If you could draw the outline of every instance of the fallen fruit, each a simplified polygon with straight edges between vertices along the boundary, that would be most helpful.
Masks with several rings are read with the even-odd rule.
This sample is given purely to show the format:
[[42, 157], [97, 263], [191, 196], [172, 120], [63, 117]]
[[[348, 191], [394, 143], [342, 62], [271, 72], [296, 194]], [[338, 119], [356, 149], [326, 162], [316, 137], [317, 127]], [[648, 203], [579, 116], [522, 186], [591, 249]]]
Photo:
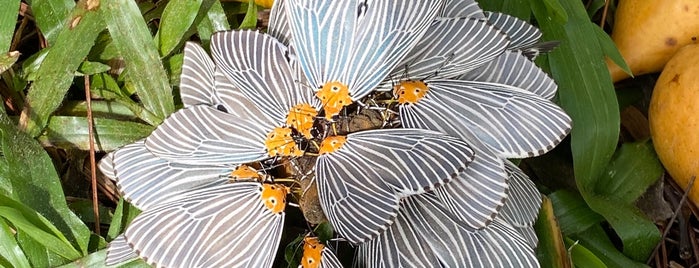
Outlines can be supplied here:
[[[691, 44], [679, 50], [666, 65], [655, 86], [649, 109], [649, 119], [651, 134], [656, 151], [661, 161], [672, 177], [681, 187], [686, 188], [691, 179], [699, 174], [699, 64], [699, 45]], [[699, 181], [696, 181], [690, 191], [689, 198], [695, 205], [699, 205]]]
[[[678, 49], [693, 42], [699, 35], [699, 1], [693, 0], [620, 0], [617, 9], [612, 34], [612, 38], [635, 76], [660, 71], [666, 63]], [[622, 69], [608, 59], [607, 65], [614, 82], [630, 77]]]
[[[273, 4], [274, 0], [254, 0], [255, 4], [264, 8], [271, 8]], [[238, 2], [248, 3], [250, 1], [246, 0], [234, 0]]]

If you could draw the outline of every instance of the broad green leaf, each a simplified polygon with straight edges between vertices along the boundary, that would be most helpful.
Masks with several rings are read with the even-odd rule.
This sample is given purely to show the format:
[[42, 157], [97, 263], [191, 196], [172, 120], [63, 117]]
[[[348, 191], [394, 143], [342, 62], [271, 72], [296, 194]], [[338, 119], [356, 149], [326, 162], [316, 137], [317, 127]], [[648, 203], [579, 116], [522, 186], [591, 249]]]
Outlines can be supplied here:
[[[122, 119], [127, 120], [133, 120], [137, 119], [136, 115], [126, 106], [116, 101], [104, 100], [92, 100], [91, 105], [92, 113], [95, 118]], [[85, 117], [87, 113], [86, 101], [66, 101], [62, 107], [57, 112], [63, 116], [80, 116]]]
[[86, 253], [90, 232], [81, 220], [68, 209], [58, 176], [51, 160], [41, 146], [32, 138], [16, 129], [15, 124], [0, 109], [0, 143], [2, 151], [0, 159], [0, 186], [0, 192], [21, 203], [35, 210], [54, 224], [79, 252]]
[[650, 255], [661, 238], [661, 233], [652, 221], [651, 221], [637, 208], [634, 205], [625, 203], [625, 201], [612, 197], [588, 196], [586, 200], [592, 209], [603, 215], [623, 242], [623, 251], [625, 255], [637, 261], [645, 261]]
[[193, 24], [202, 5], [202, 0], [173, 0], [168, 3], [163, 12], [158, 34], [159, 40], [159, 51], [161, 56], [166, 56], [182, 42], [184, 38], [186, 38], [185, 34]]
[[22, 62], [22, 70], [24, 74], [24, 79], [29, 80], [27, 81], [32, 81], [36, 80], [39, 69], [47, 55], [50, 49], [49, 48], [45, 48], [36, 53], [35, 53], [28, 58]]
[[[547, 12], [553, 21], [561, 24], [565, 24], [568, 20], [568, 13], [570, 10], [566, 11], [566, 9], [562, 4], [561, 6], [560, 0], [530, 0], [533, 2], [543, 2], [546, 8]], [[565, 1], [567, 0], [562, 0]]]
[[[46, 39], [49, 45], [53, 46], [64, 25], [69, 22], [68, 17], [74, 7], [76, 2], [72, 0], [33, 0], [29, 3], [37, 24], [41, 32]], [[16, 14], [11, 18], [16, 18]], [[82, 40], [86, 42], [88, 40]]]
[[84, 60], [78, 69], [79, 74], [82, 75], [92, 75], [109, 71], [111, 68], [110, 66], [102, 63], [96, 62], [85, 61]]
[[250, 0], [247, 9], [246, 14], [238, 29], [252, 29], [256, 28], [257, 22], [257, 6], [254, 2], [253, 0]]
[[589, 250], [597, 257], [605, 263], [607, 267], [613, 268], [644, 267], [650, 267], [643, 263], [634, 261], [630, 259], [616, 249], [614, 245], [609, 239], [605, 231], [599, 226], [597, 224], [584, 232], [569, 237], [575, 241], [579, 241], [579, 243]]
[[158, 33], [160, 56], [168, 56], [174, 49], [185, 41], [194, 32], [190, 30], [206, 17], [209, 10], [214, 2], [214, 0], [173, 0], [168, 3], [163, 12]]
[[36, 76], [42, 78], [36, 80], [32, 85], [27, 96], [27, 101], [20, 118], [20, 123], [23, 129], [33, 137], [38, 136], [46, 125], [49, 117], [60, 105], [65, 95], [72, 83], [74, 74], [90, 50], [97, 36], [104, 28], [99, 9], [92, 6], [88, 7], [85, 1], [81, 1], [71, 13], [69, 25], [61, 30], [54, 45], [48, 51], [46, 57], [39, 67]]
[[147, 26], [135, 2], [130, 0], [102, 0], [103, 17], [112, 37], [112, 41], [124, 59], [125, 63], [127, 83], [133, 86], [145, 108], [155, 115], [157, 121], [148, 123], [157, 125], [168, 115], [174, 111], [174, 106], [172, 90], [168, 82], [168, 78], [159, 57], [159, 53]]
[[[95, 149], [101, 151], [111, 151], [117, 148], [147, 136], [153, 131], [154, 127], [140, 123], [101, 118], [94, 118]], [[66, 116], [55, 116], [51, 118], [44, 135], [40, 136], [40, 141], [61, 148], [75, 148], [85, 150], [89, 150], [88, 128], [86, 117]]]
[[19, 11], [20, 4], [21, 0], [0, 0], [0, 6], [3, 6], [0, 9], [0, 54], [7, 52], [9, 52], [13, 37], [16, 23], [17, 15]]
[[596, 36], [599, 41], [600, 45], [603, 50], [604, 54], [623, 70], [633, 78], [633, 74], [630, 69], [623, 57], [616, 46], [616, 45], [609, 35], [604, 30], [599, 27], [592, 27], [595, 31]]
[[115, 101], [126, 107], [137, 117], [151, 125], [157, 125], [162, 120], [154, 114], [147, 110], [142, 106], [135, 102], [121, 89], [117, 83], [111, 76], [104, 74], [98, 74], [92, 77], [91, 93], [110, 101]]
[[13, 267], [31, 267], [24, 253], [17, 242], [13, 232], [4, 220], [0, 218], [0, 259], [4, 259], [7, 263], [0, 262], [0, 266]]
[[299, 266], [301, 257], [303, 253], [302, 242], [305, 236], [306, 235], [298, 235], [295, 239], [290, 242], [285, 248], [284, 252], [284, 256], [287, 263], [287, 267], [295, 267]]
[[97, 251], [63, 266], [59, 266], [58, 268], [72, 268], [95, 267], [134, 268], [149, 268], [152, 267], [143, 261], [144, 260], [139, 259], [126, 263], [114, 266], [105, 266], [104, 262], [105, 262], [107, 251], [106, 249]]
[[169, 81], [171, 85], [179, 87], [180, 81], [180, 77], [182, 70], [183, 59], [184, 53], [179, 53], [174, 55], [173, 55], [166, 60], [164, 65], [169, 74]]
[[594, 38], [589, 38], [595, 35], [595, 30], [591, 27], [597, 27], [589, 19], [581, 2], [577, 1], [565, 1], [561, 2], [569, 18], [567, 23], [561, 24], [552, 20], [546, 6], [537, 1], [532, 1], [533, 10], [539, 24], [544, 33], [544, 40], [557, 40], [561, 42], [560, 46], [547, 56], [553, 77], [559, 86], [559, 96], [560, 104], [571, 117], [574, 125], [571, 134], [571, 149], [573, 154], [574, 168], [578, 187], [583, 194], [591, 193], [615, 150], [619, 132], [619, 112], [613, 85], [607, 69], [599, 42]]
[[499, 12], [514, 16], [529, 22], [531, 15], [529, 0], [492, 0], [490, 1], [479, 1], [479, 5], [485, 10]]
[[130, 223], [140, 212], [138, 209], [122, 199], [120, 199], [115, 210], [109, 230], [107, 236], [108, 240], [111, 241], [124, 231]]
[[653, 184], [660, 178], [664, 170], [655, 153], [652, 145], [649, 140], [644, 142], [628, 143], [623, 144], [620, 149], [616, 152], [614, 158], [607, 168], [605, 172], [598, 182], [596, 189], [596, 193], [604, 196], [610, 196], [621, 200], [627, 204], [632, 204]]
[[318, 225], [314, 230], [315, 234], [319, 239], [320, 241], [324, 243], [333, 237], [334, 230], [332, 226], [329, 222], [325, 221]]
[[561, 230], [555, 215], [551, 200], [545, 197], [543, 200], [542, 207], [534, 227], [536, 231], [539, 241], [537, 249], [537, 257], [542, 267], [555, 267], [566, 268], [570, 267], [570, 263], [568, 260], [566, 249], [563, 242], [563, 238], [561, 234]]
[[579, 243], [577, 243], [569, 238], [565, 238], [566, 245], [569, 249], [571, 259], [575, 266], [579, 268], [607, 268], [603, 261], [601, 260], [592, 252]]
[[3, 195], [0, 195], [0, 217], [5, 219], [17, 229], [21, 230], [51, 251], [67, 259], [75, 259], [82, 256], [80, 252], [76, 250], [62, 233], [50, 222], [40, 214], [30, 208]]
[[564, 234], [569, 235], [582, 232], [588, 229], [592, 226], [598, 224], [604, 220], [602, 216], [590, 209], [587, 204], [578, 193], [565, 190], [559, 190], [550, 194], [549, 197], [553, 204], [554, 211], [561, 229]]
[[219, 0], [216, 0], [211, 7], [207, 13], [207, 15], [197, 26], [197, 31], [200, 39], [204, 48], [208, 49], [211, 35], [216, 32], [221, 31], [227, 31], [231, 29], [227, 17]]
[[27, 257], [32, 267], [52, 267], [50, 265], [52, 257], [50, 257], [50, 253], [45, 247], [35, 240], [29, 236], [22, 230], [17, 230], [17, 240], [24, 253]]

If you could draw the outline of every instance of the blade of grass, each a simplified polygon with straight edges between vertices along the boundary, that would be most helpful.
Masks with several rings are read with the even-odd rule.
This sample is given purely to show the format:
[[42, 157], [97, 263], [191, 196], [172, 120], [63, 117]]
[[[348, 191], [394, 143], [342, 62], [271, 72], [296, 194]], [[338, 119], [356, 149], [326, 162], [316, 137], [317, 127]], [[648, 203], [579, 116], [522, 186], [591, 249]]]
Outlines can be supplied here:
[[[94, 122], [95, 130], [95, 150], [100, 151], [112, 151], [122, 146], [147, 136], [153, 131], [153, 127], [145, 124], [134, 122], [103, 118], [95, 118]], [[82, 116], [54, 116], [49, 123], [46, 132], [38, 139], [43, 143], [61, 148], [75, 148], [83, 150], [89, 150], [88, 127], [86, 117]]]
[[37, 211], [46, 218], [82, 253], [87, 253], [87, 245], [89, 240], [90, 232], [81, 220], [70, 211], [66, 203], [64, 193], [57, 174], [52, 162], [44, 149], [33, 139], [16, 128], [14, 122], [0, 109], [0, 171], [0, 192], [25, 205]]
[[159, 124], [168, 115], [174, 111], [174, 104], [172, 90], [168, 82], [168, 77], [159, 56], [157, 48], [149, 30], [135, 2], [131, 0], [102, 0], [102, 6], [104, 13], [104, 19], [112, 37], [112, 41], [124, 59], [125, 63], [126, 81], [134, 87], [138, 96], [146, 109], [155, 115], [157, 121], [148, 123]]
[[[61, 31], [68, 22], [68, 16], [73, 8], [76, 6], [75, 1], [71, 0], [34, 0], [30, 2], [31, 9], [41, 32], [46, 39], [49, 45], [53, 45]], [[13, 16], [14, 19], [17, 16]]]
[[21, 128], [33, 137], [38, 136], [46, 124], [50, 115], [59, 107], [65, 95], [72, 83], [74, 74], [88, 53], [100, 31], [104, 30], [99, 9], [91, 6], [92, 10], [88, 10], [87, 1], [83, 0], [76, 7], [71, 14], [69, 27], [64, 27], [57, 36], [55, 44], [49, 49], [36, 74], [38, 78], [32, 85], [27, 96], [27, 101], [20, 117]]
[[18, 267], [20, 268], [31, 267], [24, 253], [17, 242], [14, 236], [14, 232], [10, 228], [4, 220], [0, 219], [0, 256], [7, 261], [6, 265], [1, 262], [0, 261], [0, 265], [11, 267]]
[[62, 233], [58, 229], [39, 213], [26, 206], [3, 195], [0, 195], [0, 216], [8, 221], [16, 228], [23, 231], [45, 247], [55, 253], [67, 259], [76, 259], [82, 256], [80, 252], [76, 250]]
[[534, 226], [539, 239], [539, 243], [537, 249], [537, 257], [543, 267], [557, 267], [566, 268], [570, 267], [570, 262], [568, 261], [567, 254], [560, 228], [554, 212], [553, 205], [550, 199], [545, 197], [543, 201], [541, 210]]
[[6, 0], [2, 2], [3, 8], [0, 9], [0, 54], [4, 53], [9, 51], [12, 42], [17, 16], [19, 9], [20, 4], [21, 0]]

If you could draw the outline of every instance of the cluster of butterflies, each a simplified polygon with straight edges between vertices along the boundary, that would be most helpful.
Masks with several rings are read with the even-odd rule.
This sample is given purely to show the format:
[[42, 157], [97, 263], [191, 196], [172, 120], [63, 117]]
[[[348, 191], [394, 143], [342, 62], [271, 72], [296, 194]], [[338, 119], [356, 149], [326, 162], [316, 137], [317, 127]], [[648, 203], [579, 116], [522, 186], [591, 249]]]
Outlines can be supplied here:
[[[273, 7], [268, 32], [232, 31], [215, 33], [210, 40], [213, 60], [198, 44], [186, 43], [180, 88], [184, 108], [171, 115], [149, 137], [111, 152], [99, 164], [103, 173], [115, 181], [124, 198], [143, 211], [108, 247], [107, 265], [139, 258], [159, 267], [272, 267], [282, 233], [288, 196], [297, 198], [310, 190], [299, 186], [301, 180], [313, 180], [320, 208], [338, 237], [356, 247], [355, 267], [539, 267], [533, 251], [538, 241], [532, 227], [542, 198], [530, 180], [506, 158], [523, 158], [543, 154], [558, 144], [570, 131], [571, 119], [551, 101], [557, 90], [555, 83], [530, 60], [552, 44], [539, 42], [542, 33], [525, 22], [504, 14], [483, 12], [474, 1], [451, 0], [343, 1], [315, 0], [277, 0]], [[343, 267], [330, 249], [315, 237], [304, 238], [302, 267]], [[379, 124], [362, 131], [339, 128], [338, 121], [349, 120], [365, 111], [375, 111], [382, 116]], [[272, 171], [279, 166], [297, 167], [297, 158], [312, 158], [312, 173], [298, 171], [292, 178], [281, 178]]]

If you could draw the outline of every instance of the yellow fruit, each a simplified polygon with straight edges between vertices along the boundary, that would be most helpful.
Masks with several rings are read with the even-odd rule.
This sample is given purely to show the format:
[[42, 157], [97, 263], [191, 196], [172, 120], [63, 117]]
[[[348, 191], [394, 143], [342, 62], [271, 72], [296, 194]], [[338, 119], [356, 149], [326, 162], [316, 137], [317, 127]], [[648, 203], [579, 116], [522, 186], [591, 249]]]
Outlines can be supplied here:
[[[635, 76], [660, 71], [665, 64], [680, 47], [692, 43], [699, 35], [699, 1], [695, 0], [620, 0], [616, 11], [615, 22], [612, 33], [612, 38]], [[607, 64], [614, 82], [630, 77], [626, 73], [608, 59]]]
[[[254, 0], [255, 4], [264, 8], [271, 8], [273, 4], [274, 0]], [[234, 0], [238, 2], [248, 3], [250, 1], [246, 0]]]
[[[681, 187], [686, 188], [692, 177], [699, 176], [699, 64], [699, 45], [691, 44], [679, 50], [666, 65], [655, 86], [649, 109], [649, 118], [651, 134], [656, 151], [661, 161], [672, 177]], [[699, 179], [698, 177], [689, 193], [689, 198], [695, 205], [699, 205]]]

